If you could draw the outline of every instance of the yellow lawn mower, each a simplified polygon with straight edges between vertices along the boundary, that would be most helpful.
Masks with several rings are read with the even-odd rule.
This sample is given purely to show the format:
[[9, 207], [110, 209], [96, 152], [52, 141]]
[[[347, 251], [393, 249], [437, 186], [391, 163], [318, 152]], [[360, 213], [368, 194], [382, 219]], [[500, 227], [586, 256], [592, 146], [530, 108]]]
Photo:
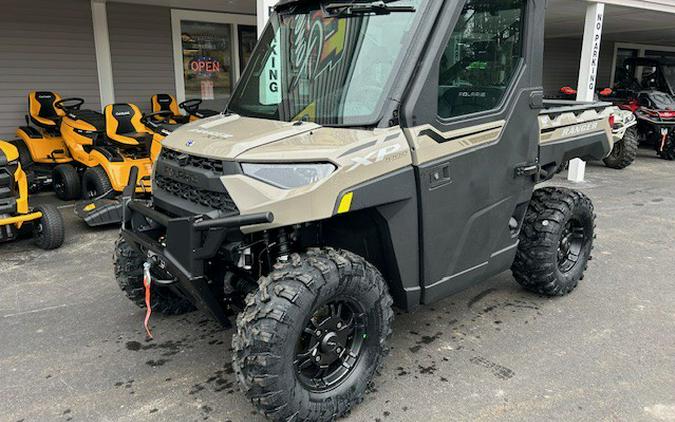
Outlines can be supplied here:
[[[149, 114], [136, 119], [139, 115], [133, 106], [133, 126], [137, 133], [147, 138], [145, 141], [150, 163], [154, 163], [159, 155], [163, 139], [183, 124], [169, 121], [171, 111], [162, 111]], [[100, 196], [91, 195], [75, 205], [75, 213], [91, 227], [107, 226], [122, 223], [122, 209], [123, 203], [121, 197], [111, 197], [105, 193]], [[130, 163], [128, 179], [131, 180], [131, 174], [135, 174], [134, 179], [143, 173], [143, 168], [136, 164]], [[128, 110], [124, 107], [120, 108], [118, 104], [118, 108], [106, 108], [106, 115], [109, 116], [120, 110]], [[110, 122], [107, 127], [109, 137], [114, 136]], [[140, 139], [138, 135], [134, 135], [134, 139]], [[120, 125], [112, 125], [119, 129]], [[130, 189], [126, 186], [125, 190]], [[131, 195], [130, 191], [127, 196]]]
[[28, 197], [28, 183], [26, 175], [21, 166], [19, 159], [19, 150], [13, 145], [8, 142], [0, 141], [0, 243], [16, 239], [20, 233], [26, 229], [32, 229], [34, 243], [39, 247], [46, 250], [56, 249], [63, 244], [65, 231], [62, 216], [56, 207], [51, 205], [43, 205], [33, 208], [29, 208]]
[[[178, 103], [174, 96], [167, 94], [156, 94], [151, 97], [152, 112], [155, 120], [165, 120], [169, 123], [174, 124], [183, 124], [210, 117], [220, 114], [219, 112], [213, 110], [201, 109], [202, 99], [191, 99]], [[179, 110], [182, 110], [186, 113], [184, 114]], [[159, 114], [163, 112], [167, 114]]]
[[27, 125], [19, 127], [16, 131], [17, 139], [12, 142], [19, 152], [19, 160], [23, 170], [27, 175], [30, 192], [36, 191], [51, 184], [52, 180], [52, 172], [55, 166], [73, 162], [60, 132], [60, 124], [65, 112], [54, 105], [63, 99], [57, 92], [43, 91], [38, 91], [29, 93], [28, 100], [28, 113], [25, 117]]

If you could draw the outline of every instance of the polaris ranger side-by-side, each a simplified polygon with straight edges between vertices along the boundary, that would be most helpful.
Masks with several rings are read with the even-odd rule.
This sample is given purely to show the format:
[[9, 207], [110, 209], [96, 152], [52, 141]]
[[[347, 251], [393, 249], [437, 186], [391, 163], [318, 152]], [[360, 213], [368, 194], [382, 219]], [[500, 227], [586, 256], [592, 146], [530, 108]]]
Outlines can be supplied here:
[[229, 313], [237, 312], [233, 365], [245, 394], [267, 416], [276, 420], [332, 420], [359, 403], [385, 355], [393, 321], [393, 304], [406, 311], [431, 303], [511, 268], [516, 280], [528, 290], [552, 296], [569, 294], [583, 277], [594, 239], [594, 211], [590, 199], [576, 191], [550, 187], [534, 190], [536, 183], [550, 179], [562, 163], [573, 158], [603, 159], [613, 147], [604, 103], [548, 103], [543, 99], [542, 76], [545, 0], [281, 1], [277, 6], [223, 115], [183, 126], [166, 138], [154, 170], [152, 202], [136, 200], [128, 189], [122, 233], [116, 247], [115, 270], [118, 283], [132, 301], [145, 307], [144, 267], [152, 310], [173, 314], [199, 308], [227, 326]]

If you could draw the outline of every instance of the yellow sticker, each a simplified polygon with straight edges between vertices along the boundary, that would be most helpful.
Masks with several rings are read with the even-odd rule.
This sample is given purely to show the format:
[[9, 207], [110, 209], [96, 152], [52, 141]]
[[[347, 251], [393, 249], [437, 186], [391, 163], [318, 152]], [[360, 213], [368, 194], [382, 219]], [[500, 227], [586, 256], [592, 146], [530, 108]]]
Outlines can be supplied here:
[[91, 203], [83, 208], [83, 209], [85, 212], [89, 212], [94, 210], [96, 209], [96, 205], [93, 203]]
[[349, 212], [351, 208], [353, 197], [353, 192], [349, 192], [343, 196], [340, 202], [337, 212], [339, 214], [341, 214]]

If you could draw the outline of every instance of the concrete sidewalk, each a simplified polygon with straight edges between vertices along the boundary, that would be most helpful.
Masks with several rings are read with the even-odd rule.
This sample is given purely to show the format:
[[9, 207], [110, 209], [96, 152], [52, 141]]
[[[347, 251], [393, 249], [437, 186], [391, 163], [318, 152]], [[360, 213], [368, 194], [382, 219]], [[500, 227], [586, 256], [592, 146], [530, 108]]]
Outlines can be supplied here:
[[[374, 389], [348, 420], [361, 421], [571, 421], [675, 421], [675, 164], [656, 159], [652, 151], [642, 151], [638, 163], [622, 172], [591, 164], [587, 183], [578, 186], [594, 200], [598, 216], [598, 239], [587, 277], [569, 298], [547, 299], [522, 291], [508, 272], [416, 313], [397, 315], [392, 343], [393, 350]], [[113, 280], [111, 258], [117, 230], [90, 230], [74, 217], [71, 207], [62, 209], [69, 228], [64, 248], [47, 253], [34, 248], [28, 240], [0, 246], [0, 421], [197, 421], [264, 421], [238, 390], [230, 364], [231, 331], [223, 331], [199, 312], [179, 317], [153, 316], [154, 341], [146, 342], [142, 326], [143, 312], [127, 301]], [[51, 195], [41, 195], [37, 200], [55, 202]], [[565, 185], [564, 178], [556, 178], [555, 183]]]

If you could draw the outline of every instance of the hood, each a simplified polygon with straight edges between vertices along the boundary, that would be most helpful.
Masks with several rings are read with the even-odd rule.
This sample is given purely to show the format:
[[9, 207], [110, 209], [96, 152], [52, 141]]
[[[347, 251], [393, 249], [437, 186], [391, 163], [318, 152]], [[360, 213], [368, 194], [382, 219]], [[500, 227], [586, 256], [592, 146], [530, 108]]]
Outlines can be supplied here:
[[229, 116], [218, 116], [188, 124], [175, 131], [163, 141], [163, 145], [170, 149], [193, 155], [223, 160], [252, 161], [259, 162], [272, 161], [276, 162], [283, 161], [336, 160], [342, 155], [358, 145], [375, 141], [380, 134], [378, 130], [327, 128], [314, 123], [300, 122], [284, 122], [231, 115]]

